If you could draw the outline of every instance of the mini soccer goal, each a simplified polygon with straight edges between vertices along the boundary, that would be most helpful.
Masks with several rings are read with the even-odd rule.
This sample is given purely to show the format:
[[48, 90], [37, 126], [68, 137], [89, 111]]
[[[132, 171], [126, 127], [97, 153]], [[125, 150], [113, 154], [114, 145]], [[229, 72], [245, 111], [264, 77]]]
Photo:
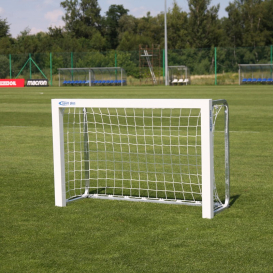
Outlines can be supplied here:
[[273, 82], [273, 65], [271, 64], [239, 64], [239, 85], [244, 84], [255, 84], [259, 83], [268, 84], [272, 84]]
[[97, 67], [93, 68], [58, 68], [59, 74], [59, 86], [72, 86], [70, 85], [77, 86], [118, 86], [116, 85], [122, 86], [127, 84], [127, 77], [126, 73], [124, 69], [120, 67]]
[[186, 85], [190, 84], [190, 72], [187, 66], [168, 66], [169, 81], [170, 85]]
[[209, 99], [115, 99], [53, 99], [52, 105], [55, 200], [55, 205], [62, 207], [71, 201], [83, 198], [136, 201], [137, 202], [153, 202], [167, 204], [202, 206], [202, 218], [213, 218], [215, 214], [228, 207], [229, 203], [229, 147], [228, 106], [225, 100], [213, 101]]

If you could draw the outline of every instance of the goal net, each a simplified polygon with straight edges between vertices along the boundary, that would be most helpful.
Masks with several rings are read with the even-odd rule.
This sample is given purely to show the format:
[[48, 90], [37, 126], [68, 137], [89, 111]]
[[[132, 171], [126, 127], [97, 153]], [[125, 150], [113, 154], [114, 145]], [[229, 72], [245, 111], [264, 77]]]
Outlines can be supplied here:
[[[202, 206], [203, 218], [212, 218], [215, 214], [228, 206], [229, 200], [229, 164], [228, 131], [228, 107], [226, 101], [198, 100], [124, 99], [88, 99], [82, 100], [74, 99], [53, 99], [52, 105], [53, 140], [54, 158], [55, 206], [66, 206], [67, 202], [82, 198], [93, 198], [174, 204], [182, 204]], [[217, 164], [214, 164], [214, 143], [222, 145], [223, 154], [217, 156], [223, 164], [216, 169]], [[217, 117], [222, 115], [223, 119], [220, 123], [219, 137], [214, 139]], [[215, 182], [220, 169], [219, 181]], [[217, 192], [220, 187], [222, 195]]]

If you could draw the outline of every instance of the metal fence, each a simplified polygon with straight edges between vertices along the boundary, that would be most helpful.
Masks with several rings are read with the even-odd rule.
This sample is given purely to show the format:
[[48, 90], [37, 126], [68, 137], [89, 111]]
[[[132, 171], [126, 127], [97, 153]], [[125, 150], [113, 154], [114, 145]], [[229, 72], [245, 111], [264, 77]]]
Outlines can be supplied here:
[[[0, 79], [13, 78], [35, 79], [48, 78], [50, 85], [57, 86], [59, 81], [58, 68], [104, 67], [120, 67], [124, 68], [127, 74], [127, 85], [155, 84], [151, 79], [151, 75], [147, 67], [143, 67], [140, 58], [140, 51], [118, 51], [113, 50], [105, 52], [92, 51], [90, 52], [59, 52], [27, 54], [16, 54], [0, 55]], [[168, 50], [168, 66], [179, 66], [184, 65], [189, 68], [191, 76], [191, 84], [205, 84], [212, 85], [239, 84], [238, 64], [272, 64], [272, 45], [264, 47], [218, 48], [190, 48], [184, 49]], [[163, 62], [154, 68], [160, 79], [156, 84], [164, 84], [165, 71]], [[164, 60], [164, 50], [160, 50], [161, 60]]]

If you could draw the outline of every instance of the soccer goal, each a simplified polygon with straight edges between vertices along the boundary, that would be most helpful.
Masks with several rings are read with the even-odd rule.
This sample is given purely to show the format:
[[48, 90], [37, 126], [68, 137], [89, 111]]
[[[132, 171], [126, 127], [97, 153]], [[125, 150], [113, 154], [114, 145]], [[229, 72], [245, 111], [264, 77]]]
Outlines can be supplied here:
[[[146, 202], [155, 202], [164, 204], [182, 204], [196, 206], [202, 206], [202, 218], [212, 218], [218, 212], [228, 207], [229, 203], [229, 150], [228, 107], [226, 100], [215, 101], [207, 99], [52, 99], [52, 108], [55, 200], [55, 205], [62, 207], [71, 201], [81, 198], [89, 198]], [[216, 132], [218, 122], [220, 126]]]

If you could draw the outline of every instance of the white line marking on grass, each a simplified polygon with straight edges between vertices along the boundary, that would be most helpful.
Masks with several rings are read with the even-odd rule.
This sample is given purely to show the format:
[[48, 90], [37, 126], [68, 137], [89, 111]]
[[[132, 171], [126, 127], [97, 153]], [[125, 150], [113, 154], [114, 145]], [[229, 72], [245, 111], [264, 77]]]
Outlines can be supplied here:
[[232, 133], [259, 133], [261, 132], [255, 131], [229, 131]]
[[[257, 133], [258, 134], [262, 132], [254, 131], [229, 131], [229, 133], [240, 133], [244, 134], [247, 133], [247, 134], [251, 133], [256, 134]], [[224, 133], [224, 131], [215, 131], [217, 134], [217, 132]]]
[[5, 125], [7, 126], [2, 126], [0, 127], [14, 128], [28, 128], [33, 126], [14, 126], [10, 125], [12, 126]]

